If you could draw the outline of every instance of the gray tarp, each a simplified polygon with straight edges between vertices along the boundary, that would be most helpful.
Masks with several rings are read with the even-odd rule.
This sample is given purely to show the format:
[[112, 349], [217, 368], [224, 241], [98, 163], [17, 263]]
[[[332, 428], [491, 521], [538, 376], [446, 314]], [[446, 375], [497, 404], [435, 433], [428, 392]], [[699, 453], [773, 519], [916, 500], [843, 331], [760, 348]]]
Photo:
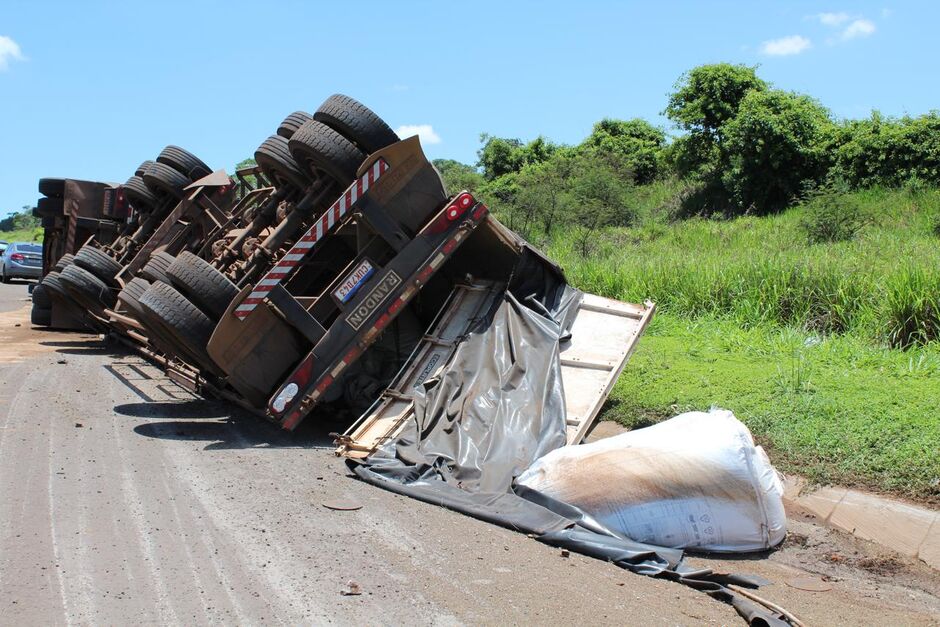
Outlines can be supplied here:
[[725, 587], [726, 582], [755, 588], [757, 581], [692, 569], [682, 561], [682, 551], [642, 544], [613, 533], [576, 508], [514, 484], [514, 479], [540, 456], [565, 444], [566, 415], [558, 346], [567, 334], [582, 294], [564, 283], [560, 273], [531, 251], [522, 256], [504, 297], [458, 348], [452, 361], [441, 375], [427, 381], [416, 391], [415, 411], [417, 419], [406, 427], [397, 440], [388, 442], [363, 462], [349, 462], [357, 476], [377, 486], [528, 534], [545, 543], [603, 559], [640, 574], [670, 578], [703, 591], [734, 606], [751, 624], [784, 625], [783, 620]]

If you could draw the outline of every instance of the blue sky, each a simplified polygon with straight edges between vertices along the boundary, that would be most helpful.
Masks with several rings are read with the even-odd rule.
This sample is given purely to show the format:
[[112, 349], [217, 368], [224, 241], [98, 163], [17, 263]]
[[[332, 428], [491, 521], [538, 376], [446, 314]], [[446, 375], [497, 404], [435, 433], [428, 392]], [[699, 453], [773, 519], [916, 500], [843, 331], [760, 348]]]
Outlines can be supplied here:
[[481, 132], [529, 139], [541, 134], [559, 142], [579, 142], [600, 117], [643, 117], [668, 127], [660, 115], [672, 85], [684, 71], [699, 64], [722, 61], [760, 65], [759, 74], [779, 87], [811, 94], [841, 117], [864, 117], [873, 108], [893, 115], [922, 113], [940, 106], [936, 61], [940, 56], [936, 27], [940, 22], [940, 2], [511, 2], [355, 2], [171, 2], [57, 2], [0, 0], [0, 215], [35, 202], [37, 178], [48, 175], [124, 182], [140, 161], [154, 157], [165, 143], [185, 146], [214, 167], [227, 167], [250, 155], [286, 114], [298, 109], [312, 111], [329, 94], [342, 91], [364, 102], [394, 126], [424, 127], [428, 155], [474, 162]]

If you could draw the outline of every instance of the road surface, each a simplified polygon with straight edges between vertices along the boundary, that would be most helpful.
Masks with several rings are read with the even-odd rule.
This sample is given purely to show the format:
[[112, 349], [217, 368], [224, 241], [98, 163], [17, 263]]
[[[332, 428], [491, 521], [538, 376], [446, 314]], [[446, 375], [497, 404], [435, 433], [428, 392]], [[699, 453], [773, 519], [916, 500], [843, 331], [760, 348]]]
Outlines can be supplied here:
[[[466, 623], [741, 624], [733, 609], [684, 586], [634, 575], [611, 565], [577, 555], [568, 556], [519, 534], [375, 488], [356, 480], [333, 454], [329, 432], [343, 429], [343, 424], [308, 424], [292, 437], [221, 402], [199, 400], [173, 384], [144, 360], [94, 336], [30, 329], [24, 285], [0, 285], [0, 616], [5, 624], [105, 624], [303, 623], [461, 624]], [[760, 592], [812, 624], [931, 624], [940, 614], [940, 601], [929, 592], [940, 588], [929, 572], [902, 561], [894, 572], [877, 574], [854, 564], [870, 549], [808, 523], [797, 522], [797, 542], [759, 559], [724, 560], [692, 559], [722, 569], [759, 574], [775, 582]], [[823, 593], [801, 591], [784, 582], [808, 574], [831, 578], [833, 590]], [[322, 504], [341, 499], [361, 505], [356, 511], [332, 511]], [[346, 596], [351, 581], [362, 593]]]

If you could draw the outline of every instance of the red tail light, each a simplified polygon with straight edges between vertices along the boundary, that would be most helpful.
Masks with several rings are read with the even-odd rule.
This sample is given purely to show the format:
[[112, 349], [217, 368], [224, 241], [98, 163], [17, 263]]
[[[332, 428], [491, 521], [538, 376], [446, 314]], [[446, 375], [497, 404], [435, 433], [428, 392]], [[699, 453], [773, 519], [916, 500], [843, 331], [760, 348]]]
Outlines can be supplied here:
[[11, 260], [17, 262], [21, 262], [25, 261], [25, 257], [23, 254], [19, 253], [13, 253], [11, 256]]

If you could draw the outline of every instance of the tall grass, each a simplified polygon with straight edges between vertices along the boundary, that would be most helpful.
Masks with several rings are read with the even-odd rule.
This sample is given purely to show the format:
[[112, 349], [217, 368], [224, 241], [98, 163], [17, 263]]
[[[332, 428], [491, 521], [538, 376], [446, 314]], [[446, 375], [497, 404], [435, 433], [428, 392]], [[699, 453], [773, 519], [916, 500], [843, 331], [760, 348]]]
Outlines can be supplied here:
[[867, 216], [866, 226], [851, 240], [828, 243], [811, 243], [802, 225], [809, 207], [796, 207], [780, 215], [765, 217], [743, 217], [727, 221], [694, 219], [668, 225], [651, 218], [641, 226], [600, 231], [592, 256], [582, 257], [571, 233], [555, 233], [547, 244], [547, 252], [562, 264], [573, 284], [586, 290], [619, 299], [635, 301], [650, 298], [670, 313], [686, 317], [706, 315], [731, 318], [744, 327], [769, 324], [794, 326], [821, 333], [858, 333], [899, 348], [940, 339], [940, 239], [933, 230], [940, 215], [940, 190], [916, 191], [874, 189], [852, 193], [851, 201]]

